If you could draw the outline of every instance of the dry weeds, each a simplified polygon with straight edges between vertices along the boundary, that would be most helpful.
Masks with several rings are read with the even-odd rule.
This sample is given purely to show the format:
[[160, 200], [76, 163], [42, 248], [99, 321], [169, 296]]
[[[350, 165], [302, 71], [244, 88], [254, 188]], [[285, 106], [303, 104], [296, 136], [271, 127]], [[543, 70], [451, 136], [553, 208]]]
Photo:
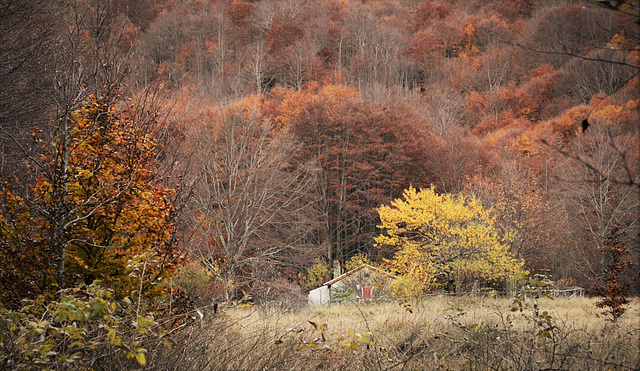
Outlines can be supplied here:
[[[532, 308], [521, 313], [511, 311], [511, 300], [506, 298], [456, 297], [433, 296], [412, 305], [410, 313], [396, 303], [373, 303], [353, 302], [339, 305], [285, 309], [275, 306], [257, 306], [249, 308], [230, 308], [222, 313], [208, 315], [183, 338], [181, 346], [169, 352], [157, 352], [150, 363], [159, 369], [192, 370], [430, 370], [443, 369], [470, 370], [640, 370], [640, 302], [635, 298], [626, 315], [614, 324], [604, 318], [594, 304], [597, 299], [585, 298], [538, 299], [539, 313], [536, 317]], [[543, 311], [547, 311], [552, 321], [541, 321]]]

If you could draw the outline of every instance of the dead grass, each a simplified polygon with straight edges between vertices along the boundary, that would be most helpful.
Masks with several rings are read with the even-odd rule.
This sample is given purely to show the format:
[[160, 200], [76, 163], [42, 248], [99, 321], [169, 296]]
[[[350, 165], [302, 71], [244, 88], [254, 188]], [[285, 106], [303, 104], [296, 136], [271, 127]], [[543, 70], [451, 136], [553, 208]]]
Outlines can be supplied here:
[[626, 315], [615, 324], [605, 320], [590, 298], [539, 300], [540, 313], [548, 310], [554, 326], [544, 333], [548, 323], [535, 316], [533, 310], [511, 312], [511, 300], [504, 298], [454, 297], [431, 297], [412, 306], [412, 314], [396, 303], [356, 303], [285, 310], [271, 306], [229, 309], [221, 314], [207, 316], [182, 339], [182, 346], [170, 352], [155, 354], [157, 369], [196, 370], [299, 370], [313, 369], [336, 370], [425, 370], [429, 369], [504, 370], [512, 369], [521, 370], [640, 370], [640, 302], [635, 298]]

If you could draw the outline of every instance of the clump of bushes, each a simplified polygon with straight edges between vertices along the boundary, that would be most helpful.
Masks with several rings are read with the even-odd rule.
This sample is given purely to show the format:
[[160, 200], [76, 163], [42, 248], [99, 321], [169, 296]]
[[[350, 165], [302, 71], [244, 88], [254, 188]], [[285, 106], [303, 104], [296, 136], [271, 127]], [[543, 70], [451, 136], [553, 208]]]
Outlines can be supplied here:
[[15, 310], [0, 308], [0, 369], [12, 369], [103, 368], [133, 368], [139, 366], [146, 367], [149, 348], [163, 344], [169, 347], [172, 343], [167, 329], [154, 320], [151, 315], [143, 315], [142, 301], [127, 297], [118, 300], [111, 290], [104, 288], [98, 281], [90, 285], [84, 285], [61, 291], [55, 300], [47, 300], [43, 295], [34, 300], [25, 301], [23, 306]]

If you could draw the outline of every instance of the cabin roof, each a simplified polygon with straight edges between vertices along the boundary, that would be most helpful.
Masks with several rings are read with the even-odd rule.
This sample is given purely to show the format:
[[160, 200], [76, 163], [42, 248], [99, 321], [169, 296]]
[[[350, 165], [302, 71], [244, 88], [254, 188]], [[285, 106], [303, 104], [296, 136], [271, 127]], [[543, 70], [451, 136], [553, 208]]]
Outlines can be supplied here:
[[377, 268], [367, 264], [363, 264], [358, 267], [337, 277], [336, 277], [329, 281], [324, 283], [322, 286], [329, 286], [347, 277], [352, 275], [357, 272], [365, 268], [367, 268], [379, 273], [383, 274], [393, 279], [396, 279], [397, 277], [389, 273]]

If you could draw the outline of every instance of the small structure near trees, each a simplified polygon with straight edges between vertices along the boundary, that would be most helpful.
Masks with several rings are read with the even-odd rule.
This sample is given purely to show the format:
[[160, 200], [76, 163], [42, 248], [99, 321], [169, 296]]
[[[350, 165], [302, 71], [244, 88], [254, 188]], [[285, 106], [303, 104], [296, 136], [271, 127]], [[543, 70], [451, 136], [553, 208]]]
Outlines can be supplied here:
[[378, 300], [389, 297], [389, 284], [397, 277], [382, 270], [367, 264], [363, 264], [350, 271], [336, 277], [317, 288], [309, 292], [308, 299], [309, 305], [320, 305], [340, 302], [345, 299], [364, 300]]

